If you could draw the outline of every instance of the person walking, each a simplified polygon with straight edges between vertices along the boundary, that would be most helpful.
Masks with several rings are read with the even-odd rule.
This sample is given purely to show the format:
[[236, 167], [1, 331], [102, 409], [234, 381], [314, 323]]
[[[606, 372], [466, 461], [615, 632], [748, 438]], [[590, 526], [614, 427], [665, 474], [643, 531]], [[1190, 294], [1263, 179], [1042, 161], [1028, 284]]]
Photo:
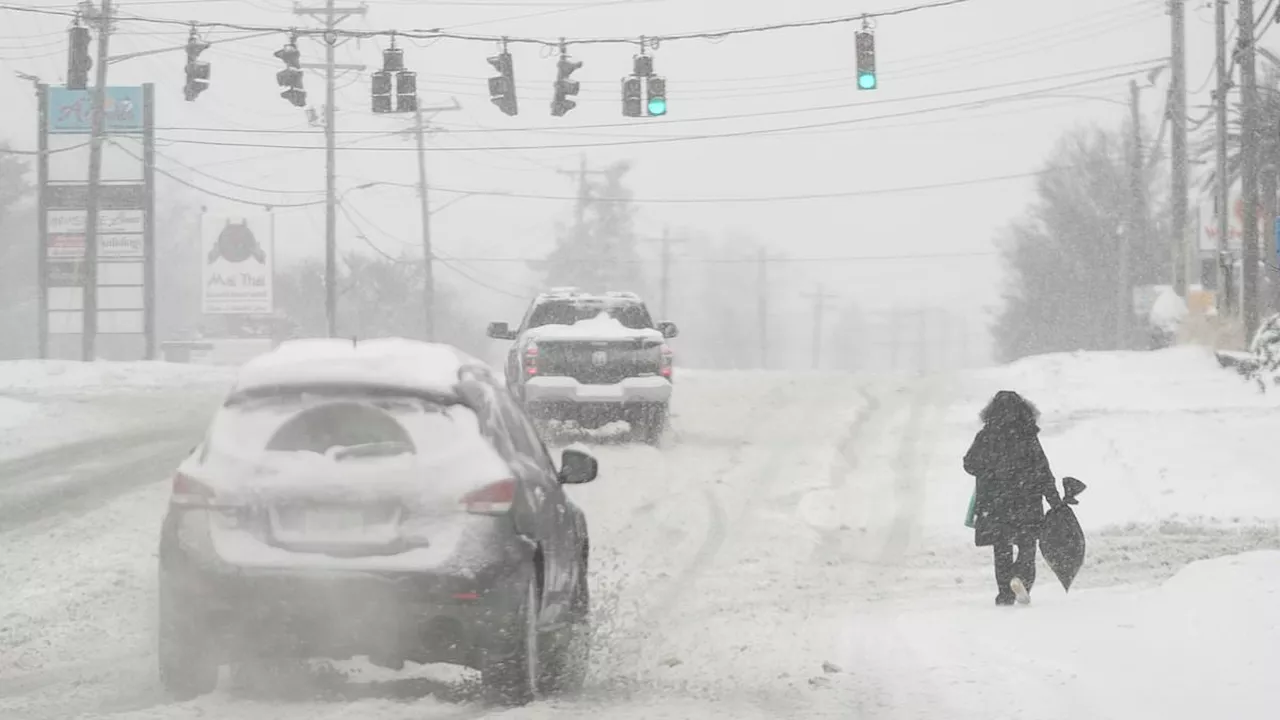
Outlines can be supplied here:
[[1035, 406], [1016, 392], [1004, 390], [997, 393], [980, 414], [983, 425], [963, 460], [964, 470], [976, 479], [974, 510], [975, 547], [992, 546], [997, 589], [996, 605], [1029, 604], [1031, 589], [1035, 581], [1037, 541], [1044, 518], [1044, 499], [1053, 508], [1062, 503], [1049, 464], [1039, 440], [1039, 413]]

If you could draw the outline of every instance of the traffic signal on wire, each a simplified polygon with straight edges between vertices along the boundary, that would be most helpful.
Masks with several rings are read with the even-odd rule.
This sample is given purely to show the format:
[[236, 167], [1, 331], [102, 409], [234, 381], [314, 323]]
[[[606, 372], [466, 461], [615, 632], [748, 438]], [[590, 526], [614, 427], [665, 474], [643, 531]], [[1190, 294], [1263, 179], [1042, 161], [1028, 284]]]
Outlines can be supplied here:
[[856, 33], [855, 38], [856, 52], [857, 86], [859, 90], [875, 90], [878, 85], [875, 57], [875, 46], [874, 35], [865, 29]]
[[88, 81], [88, 72], [92, 68], [93, 62], [89, 48], [91, 37], [89, 29], [80, 25], [78, 19], [76, 24], [69, 29], [69, 46], [67, 80], [66, 85], [67, 89], [82, 90], [87, 89]]
[[499, 54], [486, 59], [499, 74], [488, 79], [491, 101], [504, 113], [510, 116], [515, 116], [518, 112], [518, 106], [514, 75], [512, 56], [505, 50]]
[[279, 86], [287, 88], [281, 93], [281, 97], [287, 100], [297, 107], [305, 107], [307, 94], [303, 87], [303, 73], [300, 62], [300, 52], [295, 42], [292, 40], [281, 49], [275, 52], [274, 56], [283, 61], [287, 67], [277, 73], [277, 81]]
[[210, 63], [198, 61], [199, 55], [210, 47], [210, 43], [199, 40], [193, 28], [186, 47], [187, 61], [185, 68], [186, 80], [184, 88], [184, 96], [187, 101], [194, 101], [200, 93], [208, 88], [210, 76]]
[[554, 95], [551, 105], [551, 115], [560, 117], [576, 107], [576, 101], [569, 96], [577, 95], [580, 89], [580, 82], [570, 79], [571, 74], [583, 66], [583, 62], [571, 60], [567, 54], [562, 54], [557, 64], [557, 79], [554, 85]]

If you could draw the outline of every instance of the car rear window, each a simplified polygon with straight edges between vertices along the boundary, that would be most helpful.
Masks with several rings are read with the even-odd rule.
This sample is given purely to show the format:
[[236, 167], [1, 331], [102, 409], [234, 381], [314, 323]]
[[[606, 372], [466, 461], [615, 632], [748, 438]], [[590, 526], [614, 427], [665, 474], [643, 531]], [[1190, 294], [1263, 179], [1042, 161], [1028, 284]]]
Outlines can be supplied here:
[[336, 459], [406, 455], [430, 456], [455, 450], [460, 441], [480, 439], [478, 420], [474, 412], [460, 404], [437, 403], [416, 397], [384, 395], [371, 396], [357, 392], [309, 392], [285, 392], [236, 400], [225, 405], [216, 415], [208, 436], [210, 450], [245, 458], [256, 458], [279, 453], [310, 453], [329, 456]]

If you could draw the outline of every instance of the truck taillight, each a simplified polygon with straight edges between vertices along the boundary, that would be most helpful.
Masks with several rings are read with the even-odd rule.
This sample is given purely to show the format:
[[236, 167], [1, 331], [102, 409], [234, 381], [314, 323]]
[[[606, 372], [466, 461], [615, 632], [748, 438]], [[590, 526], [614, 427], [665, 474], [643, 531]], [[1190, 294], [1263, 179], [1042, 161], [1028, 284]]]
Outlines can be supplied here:
[[530, 376], [537, 375], [538, 371], [537, 365], [538, 351], [536, 345], [531, 345], [526, 350], [524, 363], [526, 374]]
[[660, 374], [665, 377], [671, 378], [673, 370], [673, 352], [671, 348], [664, 344], [661, 349], [661, 353]]

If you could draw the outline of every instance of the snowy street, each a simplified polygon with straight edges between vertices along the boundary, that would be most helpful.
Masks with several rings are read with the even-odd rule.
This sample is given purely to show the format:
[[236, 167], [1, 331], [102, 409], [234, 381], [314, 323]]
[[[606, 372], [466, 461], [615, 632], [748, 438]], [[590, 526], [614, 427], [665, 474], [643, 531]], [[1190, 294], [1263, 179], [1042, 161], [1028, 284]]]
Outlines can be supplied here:
[[[444, 667], [410, 668], [400, 673], [343, 663], [344, 674], [313, 672], [304, 692], [250, 693], [225, 678], [217, 693], [188, 703], [168, 703], [160, 692], [154, 671], [155, 549], [170, 470], [201, 432], [207, 396], [156, 387], [144, 392], [165, 421], [110, 440], [95, 437], [61, 451], [40, 452], [0, 465], [0, 583], [0, 717], [149, 719], [190, 718], [651, 718], [1181, 718], [1269, 716], [1280, 696], [1271, 679], [1280, 662], [1280, 488], [1268, 474], [1267, 449], [1236, 440], [1245, 426], [1254, 437], [1280, 432], [1274, 401], [1251, 391], [1197, 350], [1148, 355], [1049, 356], [982, 373], [896, 379], [837, 374], [677, 371], [672, 436], [658, 449], [597, 438], [589, 444], [602, 463], [598, 482], [569, 490], [591, 522], [595, 641], [593, 673], [584, 696], [507, 709], [482, 706], [467, 675]], [[995, 608], [989, 548], [975, 548], [961, 520], [973, 481], [959, 467], [985, 397], [1006, 384], [1016, 385], [1041, 405], [1044, 444], [1057, 475], [1076, 475], [1090, 485], [1077, 510], [1089, 535], [1089, 557], [1070, 596], [1043, 564], [1030, 608]]]

